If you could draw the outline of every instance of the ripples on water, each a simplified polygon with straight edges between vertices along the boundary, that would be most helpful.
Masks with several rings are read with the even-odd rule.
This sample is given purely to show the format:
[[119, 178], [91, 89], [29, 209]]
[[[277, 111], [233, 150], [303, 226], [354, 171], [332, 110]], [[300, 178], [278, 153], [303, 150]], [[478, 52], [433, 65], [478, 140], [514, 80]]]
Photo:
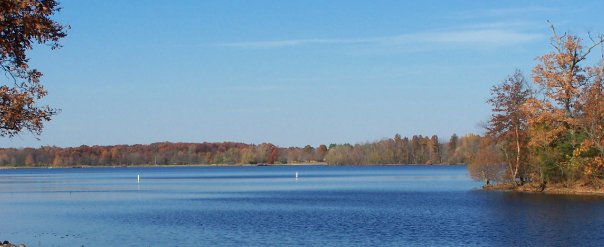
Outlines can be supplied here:
[[[75, 169], [34, 169], [0, 170], [0, 237], [32, 246], [262, 246], [270, 245], [289, 246], [581, 246], [600, 246], [604, 238], [604, 200], [598, 197], [559, 196], [479, 191], [480, 184], [469, 180], [464, 167], [434, 166], [329, 167], [323, 166], [279, 166], [275, 167], [198, 167]], [[137, 183], [136, 178], [140, 173], [142, 182]], [[299, 171], [300, 177], [295, 180], [294, 173]]]

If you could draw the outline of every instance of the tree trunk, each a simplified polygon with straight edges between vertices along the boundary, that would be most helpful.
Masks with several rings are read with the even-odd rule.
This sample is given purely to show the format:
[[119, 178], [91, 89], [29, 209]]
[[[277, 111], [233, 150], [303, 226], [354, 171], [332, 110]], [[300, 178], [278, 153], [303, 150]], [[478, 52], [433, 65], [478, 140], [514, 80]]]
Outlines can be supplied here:
[[520, 140], [519, 132], [519, 128], [517, 125], [515, 128], [516, 142], [517, 152], [516, 161], [516, 165], [512, 175], [513, 183], [514, 187], [515, 186], [517, 185], [516, 180], [516, 176], [517, 176], [520, 164], [521, 153]]

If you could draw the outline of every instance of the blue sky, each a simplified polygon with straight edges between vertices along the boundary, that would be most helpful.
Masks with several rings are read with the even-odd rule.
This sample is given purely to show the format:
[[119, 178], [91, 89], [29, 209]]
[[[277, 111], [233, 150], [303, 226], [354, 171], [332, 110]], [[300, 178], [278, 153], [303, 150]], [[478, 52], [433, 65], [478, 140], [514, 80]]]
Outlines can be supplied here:
[[537, 56], [549, 51], [548, 39], [551, 33], [546, 20], [551, 20], [559, 31], [571, 31], [581, 35], [604, 32], [601, 16], [604, 1], [395, 1], [209, 1], [94, 1], [62, 0], [63, 11], [56, 18], [71, 27], [61, 49], [52, 51], [43, 45], [30, 52], [31, 64], [44, 73], [43, 81], [49, 92], [44, 102], [63, 110], [46, 127], [39, 141], [29, 132], [16, 137], [0, 139], [0, 147], [16, 147], [49, 145], [64, 146], [130, 144], [169, 141], [175, 142], [232, 141], [250, 143], [271, 142], [280, 146], [294, 146], [371, 141], [395, 135], [437, 134], [445, 140], [452, 134], [481, 133], [479, 123], [489, 117], [489, 106], [485, 104], [490, 87], [518, 68], [528, 76]]

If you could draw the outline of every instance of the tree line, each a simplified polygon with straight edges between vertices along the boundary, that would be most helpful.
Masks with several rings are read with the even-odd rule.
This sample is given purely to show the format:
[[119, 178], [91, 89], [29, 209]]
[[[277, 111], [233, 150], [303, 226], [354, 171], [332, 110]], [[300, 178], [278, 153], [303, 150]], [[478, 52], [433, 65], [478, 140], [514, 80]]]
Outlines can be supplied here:
[[406, 164], [456, 164], [468, 162], [476, 154], [481, 137], [471, 134], [461, 137], [454, 134], [450, 138], [448, 142], [441, 143], [436, 135], [430, 137], [418, 135], [408, 138], [397, 135], [393, 138], [360, 144], [339, 144], [321, 145], [314, 147], [307, 145], [303, 147], [279, 147], [269, 143], [257, 144], [248, 144], [231, 142], [213, 143], [176, 143], [164, 142], [145, 145], [83, 146], [66, 148], [46, 146], [38, 148], [0, 148], [0, 165], [7, 166], [47, 166], [60, 167], [93, 166], [157, 165], [233, 164], [284, 164], [307, 163], [324, 163], [336, 165]]
[[[501, 183], [510, 183], [513, 187], [530, 183], [535, 184], [542, 190], [550, 183], [572, 186], [579, 184], [587, 184], [599, 187], [604, 174], [604, 53], [599, 59], [589, 58], [593, 50], [604, 44], [604, 36], [594, 37], [590, 35], [587, 42], [576, 35], [566, 33], [558, 34], [552, 25], [553, 35], [551, 39], [552, 51], [537, 58], [538, 64], [532, 69], [530, 81], [518, 70], [503, 81], [492, 88], [491, 97], [487, 102], [491, 105], [493, 113], [485, 127], [486, 132], [480, 143], [478, 152], [467, 168], [474, 178], [483, 180], [488, 184], [493, 181]], [[589, 61], [598, 61], [589, 65]]]
[[427, 136], [415, 135], [410, 138], [401, 136], [398, 134], [393, 137], [395, 138], [385, 139], [379, 141], [353, 145], [348, 144], [336, 145], [330, 146], [329, 151], [325, 157], [325, 161], [329, 164], [342, 165], [350, 164], [355, 165], [390, 164], [460, 164], [465, 163], [472, 159], [478, 149], [481, 137], [474, 134], [469, 134], [459, 138], [455, 133], [449, 138], [448, 142], [440, 142], [437, 135]]

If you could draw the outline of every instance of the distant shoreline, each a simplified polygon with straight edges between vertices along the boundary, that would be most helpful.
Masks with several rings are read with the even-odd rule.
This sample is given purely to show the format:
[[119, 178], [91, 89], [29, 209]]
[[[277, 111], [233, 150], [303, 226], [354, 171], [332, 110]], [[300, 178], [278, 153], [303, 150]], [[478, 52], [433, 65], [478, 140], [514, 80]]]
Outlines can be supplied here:
[[71, 169], [104, 168], [142, 168], [163, 167], [161, 168], [170, 167], [247, 167], [280, 166], [332, 166], [336, 167], [343, 166], [365, 166], [369, 167], [374, 166], [461, 166], [466, 164], [365, 164], [345, 165], [341, 165], [329, 164], [322, 162], [312, 162], [308, 163], [279, 164], [198, 164], [176, 165], [151, 165], [147, 164], [141, 165], [112, 165], [90, 166], [86, 165], [78, 166], [57, 166], [59, 167], [51, 166], [0, 166], [0, 170], [5, 169]]
[[313, 165], [328, 165], [325, 163], [302, 163], [300, 164], [198, 164], [176, 165], [151, 165], [147, 164], [141, 165], [105, 165], [91, 166], [87, 165], [77, 166], [22, 166], [0, 166], [0, 169], [22, 169], [20, 168], [29, 169], [37, 169], [35, 168], [44, 169], [67, 169], [69, 168], [74, 169], [101, 168], [141, 168], [164, 167], [243, 167], [266, 166], [290, 166]]

